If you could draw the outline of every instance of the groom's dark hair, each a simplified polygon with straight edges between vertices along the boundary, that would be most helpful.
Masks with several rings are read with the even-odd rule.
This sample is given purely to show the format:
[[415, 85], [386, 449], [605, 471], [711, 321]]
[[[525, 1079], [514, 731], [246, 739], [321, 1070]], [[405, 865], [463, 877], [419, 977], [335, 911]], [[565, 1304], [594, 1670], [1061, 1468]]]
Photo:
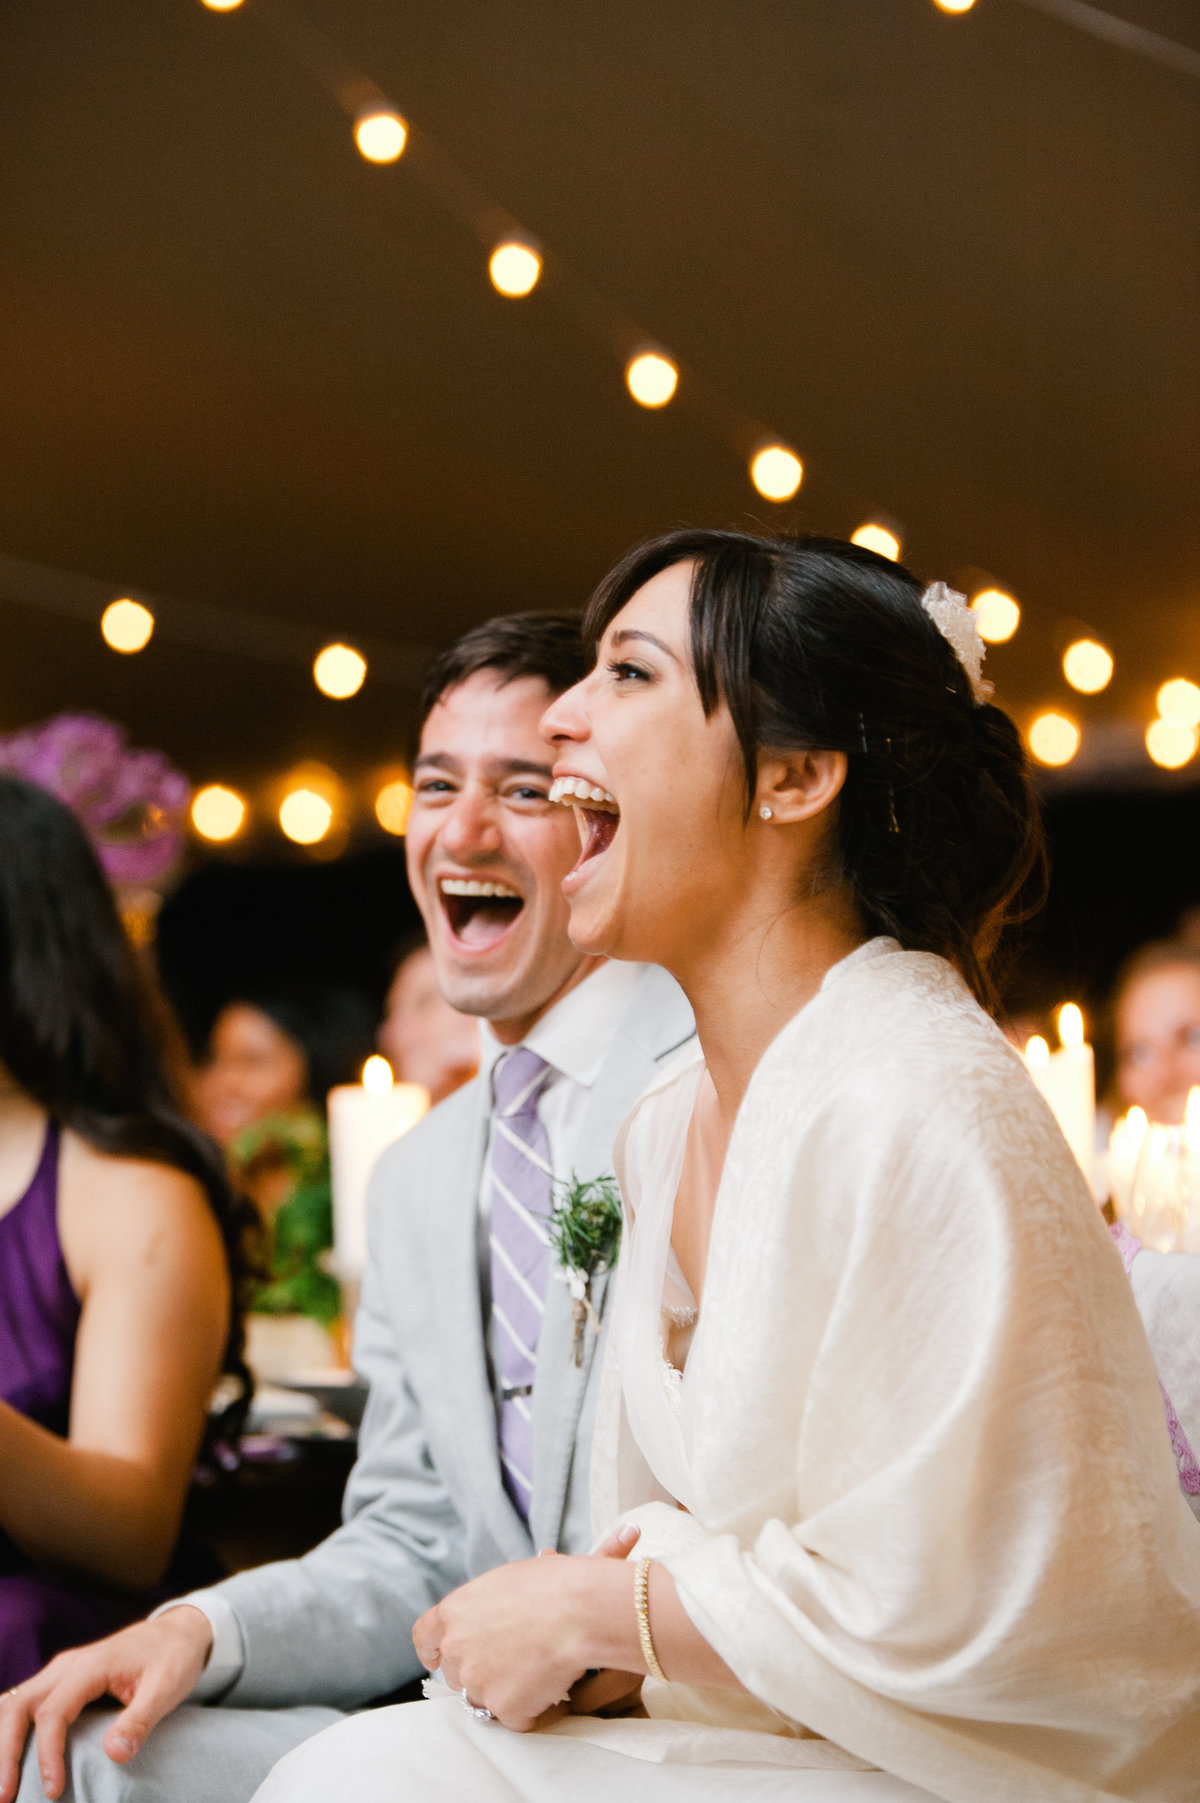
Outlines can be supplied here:
[[495, 671], [501, 687], [526, 677], [540, 678], [555, 697], [575, 685], [586, 674], [589, 664], [582, 637], [580, 616], [561, 613], [540, 613], [531, 611], [496, 617], [472, 628], [436, 656], [426, 673], [421, 689], [417, 737], [435, 705], [451, 690], [481, 671]]

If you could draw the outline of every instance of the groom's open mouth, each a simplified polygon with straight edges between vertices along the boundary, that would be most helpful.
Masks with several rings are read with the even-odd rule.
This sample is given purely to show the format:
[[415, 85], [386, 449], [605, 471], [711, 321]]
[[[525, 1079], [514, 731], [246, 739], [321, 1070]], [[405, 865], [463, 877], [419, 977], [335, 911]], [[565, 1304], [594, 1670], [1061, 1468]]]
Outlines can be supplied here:
[[500, 943], [512, 929], [524, 907], [524, 899], [519, 892], [504, 882], [494, 878], [443, 876], [438, 879], [438, 894], [449, 930], [455, 941], [472, 952], [485, 951]]
[[549, 800], [574, 808], [580, 833], [581, 845], [580, 857], [568, 875], [565, 884], [568, 894], [581, 886], [610, 847], [619, 828], [620, 812], [615, 797], [609, 792], [585, 778], [567, 775], [555, 779], [549, 792]]

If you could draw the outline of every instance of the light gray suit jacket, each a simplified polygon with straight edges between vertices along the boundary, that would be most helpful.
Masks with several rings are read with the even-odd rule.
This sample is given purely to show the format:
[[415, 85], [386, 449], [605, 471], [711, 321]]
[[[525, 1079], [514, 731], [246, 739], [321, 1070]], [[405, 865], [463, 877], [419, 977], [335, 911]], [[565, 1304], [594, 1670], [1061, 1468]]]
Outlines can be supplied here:
[[[216, 1587], [237, 1614], [246, 1656], [243, 1672], [222, 1701], [266, 1708], [318, 1702], [348, 1709], [390, 1692], [421, 1672], [410, 1637], [417, 1616], [472, 1575], [547, 1546], [578, 1553], [589, 1546], [588, 1456], [600, 1364], [594, 1335], [587, 1334], [582, 1366], [573, 1363], [571, 1303], [565, 1283], [549, 1282], [533, 1394], [533, 1505], [527, 1530], [500, 1481], [495, 1407], [488, 1372], [478, 1258], [478, 1198], [487, 1137], [489, 1097], [479, 1078], [451, 1097], [383, 1155], [371, 1180], [369, 1250], [355, 1335], [355, 1365], [371, 1386], [357, 1461], [347, 1487], [341, 1528], [305, 1557], [239, 1574]], [[645, 967], [595, 1083], [572, 1163], [581, 1178], [609, 1173], [616, 1130], [656, 1068], [694, 1032], [690, 1008], [674, 981], [656, 967]], [[603, 1279], [595, 1303], [604, 1312]]]

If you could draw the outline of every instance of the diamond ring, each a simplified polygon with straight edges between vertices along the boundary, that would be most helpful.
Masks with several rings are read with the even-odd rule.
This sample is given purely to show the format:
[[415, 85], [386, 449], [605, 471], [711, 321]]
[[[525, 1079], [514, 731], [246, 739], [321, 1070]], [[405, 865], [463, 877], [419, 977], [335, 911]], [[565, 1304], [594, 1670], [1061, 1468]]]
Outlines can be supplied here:
[[494, 1719], [493, 1712], [487, 1708], [474, 1705], [470, 1702], [465, 1685], [460, 1690], [460, 1699], [464, 1707], [473, 1718], [479, 1721], [489, 1722]]

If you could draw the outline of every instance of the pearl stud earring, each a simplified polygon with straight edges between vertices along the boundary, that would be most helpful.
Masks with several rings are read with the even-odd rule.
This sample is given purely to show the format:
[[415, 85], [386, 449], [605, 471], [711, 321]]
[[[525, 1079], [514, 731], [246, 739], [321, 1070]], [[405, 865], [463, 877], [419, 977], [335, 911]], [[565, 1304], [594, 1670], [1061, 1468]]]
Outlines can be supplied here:
[[765, 821], [773, 819], [773, 810], [769, 805], [763, 804], [759, 810], [760, 817]]

